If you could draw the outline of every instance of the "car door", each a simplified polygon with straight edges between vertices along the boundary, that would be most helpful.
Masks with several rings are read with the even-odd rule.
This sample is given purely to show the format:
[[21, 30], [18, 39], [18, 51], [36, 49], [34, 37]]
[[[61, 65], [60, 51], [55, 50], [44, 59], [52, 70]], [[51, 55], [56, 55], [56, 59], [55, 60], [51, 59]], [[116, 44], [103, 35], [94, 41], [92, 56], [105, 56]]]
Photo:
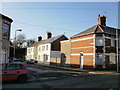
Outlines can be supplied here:
[[20, 68], [20, 73], [23, 74], [27, 74], [28, 72], [26, 68], [23, 64], [19, 64]]
[[1, 64], [0, 67], [0, 73], [1, 77], [0, 75], [0, 80], [4, 80], [3, 81], [7, 80], [7, 68], [8, 64]]
[[19, 77], [20, 69], [18, 64], [11, 63], [11, 65], [10, 63], [8, 67], [7, 76], [8, 80], [17, 80], [18, 75]]

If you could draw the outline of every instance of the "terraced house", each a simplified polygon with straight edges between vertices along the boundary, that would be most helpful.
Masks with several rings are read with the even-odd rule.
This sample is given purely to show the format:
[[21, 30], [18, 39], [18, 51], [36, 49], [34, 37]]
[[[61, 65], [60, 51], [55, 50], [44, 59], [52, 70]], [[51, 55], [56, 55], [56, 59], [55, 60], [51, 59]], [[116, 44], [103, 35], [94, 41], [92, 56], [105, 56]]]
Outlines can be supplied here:
[[[86, 30], [75, 35], [71, 37], [71, 60], [70, 62], [72, 66], [76, 66], [82, 68], [116, 68], [116, 37], [116, 30], [118, 30], [119, 39], [118, 37], [119, 43], [119, 51], [120, 49], [120, 29], [112, 28], [113, 27], [106, 26], [106, 17], [103, 15], [98, 15], [98, 24]], [[120, 50], [119, 52], [119, 57], [120, 55]]]
[[14, 21], [12, 19], [2, 14], [0, 14], [0, 62], [8, 62], [9, 60], [9, 55], [10, 41], [10, 37], [11, 23]]
[[38, 61], [38, 63], [43, 64], [48, 64], [46, 65], [55, 64], [60, 64], [61, 50], [61, 48], [60, 41], [69, 39], [64, 35], [60, 35], [53, 37], [52, 36], [52, 35], [49, 31], [47, 34], [47, 39], [42, 40], [42, 39], [41, 35], [39, 38], [38, 36], [38, 42], [34, 43], [34, 44], [27, 48], [27, 59], [33, 59]]

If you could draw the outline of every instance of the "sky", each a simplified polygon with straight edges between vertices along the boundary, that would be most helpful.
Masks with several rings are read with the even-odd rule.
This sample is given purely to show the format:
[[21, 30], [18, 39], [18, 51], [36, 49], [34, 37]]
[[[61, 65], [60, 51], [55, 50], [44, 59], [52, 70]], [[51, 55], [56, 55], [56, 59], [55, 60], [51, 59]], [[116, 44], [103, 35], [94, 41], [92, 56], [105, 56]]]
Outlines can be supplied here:
[[51, 32], [53, 37], [54, 36], [64, 34], [69, 38], [74, 35], [83, 31], [97, 24], [98, 24], [97, 19], [99, 14], [104, 15], [107, 17], [106, 21], [107, 26], [113, 27], [117, 27], [117, 17], [118, 9], [117, 2], [3, 2], [2, 5], [2, 10], [0, 10], [1, 13], [9, 17], [13, 20], [11, 28], [11, 39], [14, 38], [15, 32], [15, 30], [20, 29], [22, 29], [22, 32], [17, 32], [17, 34], [25, 34], [27, 39], [37, 39], [38, 36], [42, 36], [44, 40], [45, 38], [46, 40], [46, 32]]

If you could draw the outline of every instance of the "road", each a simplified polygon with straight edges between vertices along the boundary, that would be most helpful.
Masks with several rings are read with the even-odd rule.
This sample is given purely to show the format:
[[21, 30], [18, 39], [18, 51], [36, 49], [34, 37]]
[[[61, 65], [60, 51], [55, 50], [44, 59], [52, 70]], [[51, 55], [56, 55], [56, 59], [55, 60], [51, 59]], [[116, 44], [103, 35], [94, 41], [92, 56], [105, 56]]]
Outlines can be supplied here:
[[119, 80], [118, 81], [119, 77], [119, 76], [115, 74], [95, 74], [83, 73], [79, 72], [67, 71], [50, 68], [37, 66], [38, 67], [34, 66], [28, 65], [28, 67], [30, 70], [30, 74], [31, 78], [27, 81], [29, 82], [24, 83], [20, 83], [12, 82], [5, 83], [2, 85], [4, 89], [5, 88], [118, 88]]

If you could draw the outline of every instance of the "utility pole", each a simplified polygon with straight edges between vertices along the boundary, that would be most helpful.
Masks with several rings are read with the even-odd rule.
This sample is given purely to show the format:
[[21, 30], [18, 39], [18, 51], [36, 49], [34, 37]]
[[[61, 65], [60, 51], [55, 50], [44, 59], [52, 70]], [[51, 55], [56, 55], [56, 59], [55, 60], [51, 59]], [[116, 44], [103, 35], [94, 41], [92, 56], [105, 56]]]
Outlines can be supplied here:
[[14, 51], [14, 59], [16, 57], [15, 55], [16, 51], [15, 53], [16, 47], [16, 35], [17, 31], [21, 31], [23, 30], [19, 29], [15, 31], [15, 40]]

